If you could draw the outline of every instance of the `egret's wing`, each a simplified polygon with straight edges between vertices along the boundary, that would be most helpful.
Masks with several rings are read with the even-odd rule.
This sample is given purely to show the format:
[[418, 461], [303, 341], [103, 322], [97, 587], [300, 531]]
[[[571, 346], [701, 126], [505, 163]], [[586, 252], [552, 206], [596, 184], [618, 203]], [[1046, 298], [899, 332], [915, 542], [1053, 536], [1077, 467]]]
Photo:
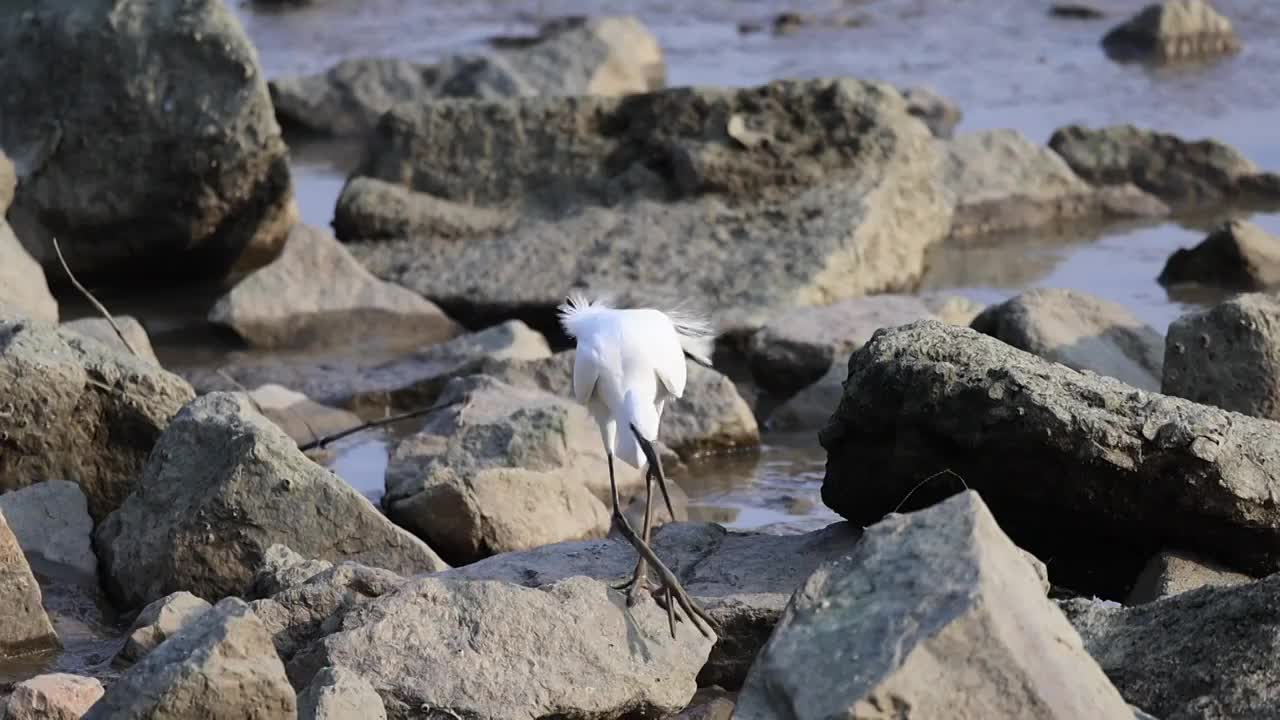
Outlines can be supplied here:
[[589, 402], [599, 376], [600, 364], [598, 356], [594, 349], [587, 347], [579, 347], [576, 352], [573, 373], [573, 392], [577, 401], [585, 405]]
[[660, 382], [671, 396], [677, 398], [682, 397], [686, 385], [687, 375], [687, 366], [683, 350], [676, 333], [664, 316], [658, 315], [661, 319], [656, 330], [650, 334], [651, 340], [647, 345], [650, 363]]

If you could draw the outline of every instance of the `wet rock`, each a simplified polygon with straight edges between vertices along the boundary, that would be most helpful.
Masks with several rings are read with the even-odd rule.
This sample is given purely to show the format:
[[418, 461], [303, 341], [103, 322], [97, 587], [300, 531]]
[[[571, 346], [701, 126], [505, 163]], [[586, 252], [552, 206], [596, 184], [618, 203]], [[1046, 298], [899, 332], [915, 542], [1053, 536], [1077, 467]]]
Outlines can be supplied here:
[[95, 541], [109, 592], [122, 607], [137, 607], [181, 589], [211, 601], [247, 592], [266, 551], [274, 544], [284, 544], [309, 557], [331, 561], [351, 559], [402, 572], [434, 571], [446, 567], [430, 548], [386, 520], [368, 501], [330, 472], [309, 461], [286, 435], [237, 397], [217, 392], [194, 400], [175, 417], [143, 471], [138, 490], [96, 530]]
[[1242, 46], [1230, 22], [1204, 0], [1162, 0], [1147, 6], [1131, 19], [1114, 28], [1104, 36], [1102, 43], [1107, 54], [1118, 60], [1151, 60], [1162, 62], [1198, 59], [1238, 52]]
[[24, 556], [18, 541], [7, 523], [4, 513], [0, 511], [0, 657], [14, 656], [59, 647], [60, 643], [42, 605], [41, 591]]
[[1157, 279], [1162, 285], [1196, 284], [1241, 291], [1257, 291], [1280, 286], [1280, 239], [1249, 222], [1234, 220], [1223, 223], [1194, 248], [1179, 248], [1169, 258]]
[[305, 558], [286, 546], [276, 544], [269, 547], [264, 554], [262, 563], [255, 572], [251, 597], [260, 598], [269, 597], [289, 588], [302, 584], [319, 574], [334, 567], [333, 563], [325, 561]]
[[1235, 572], [1193, 554], [1180, 551], [1163, 551], [1152, 557], [1135, 582], [1126, 601], [1127, 605], [1137, 605], [1151, 602], [1206, 586], [1233, 586], [1247, 583], [1253, 580], [1250, 576]]
[[42, 321], [57, 323], [58, 319], [58, 304], [50, 292], [43, 269], [24, 247], [4, 217], [12, 200], [16, 182], [12, 162], [0, 151], [0, 307], [6, 307], [10, 311], [19, 311]]
[[128, 346], [123, 342], [106, 319], [97, 317], [85, 318], [63, 323], [62, 328], [101, 343], [116, 353], [131, 354], [136, 352], [137, 356], [158, 366], [160, 363], [145, 329], [137, 319], [130, 315], [113, 316], [114, 321], [128, 341]]
[[251, 405], [274, 423], [297, 443], [302, 444], [360, 425], [363, 421], [359, 416], [351, 412], [315, 403], [304, 395], [275, 384], [267, 384], [241, 396], [246, 398]]
[[296, 217], [287, 158], [256, 53], [230, 8], [217, 0], [188, 0], [166, 4], [111, 0], [80, 7], [24, 0], [5, 4], [0, 12], [0, 63], [7, 69], [0, 81], [0, 116], [24, 118], [0, 128], [0, 144], [15, 161], [21, 181], [13, 206], [35, 222], [18, 232], [49, 272], [61, 272], [48, 238], [56, 235], [70, 265], [82, 280], [104, 279], [116, 282], [151, 273], [217, 275], [238, 261], [249, 266], [277, 252]]
[[318, 673], [310, 685], [298, 695], [298, 720], [386, 720], [387, 716], [382, 701], [368, 681], [358, 674], [345, 668], [325, 668]]
[[1128, 608], [1076, 599], [1060, 604], [1083, 639], [1086, 647], [1127, 701], [1164, 720], [1187, 720], [1207, 718], [1265, 718], [1274, 713], [1274, 699], [1280, 690], [1280, 678], [1274, 670], [1274, 659], [1280, 650], [1280, 574], [1235, 587], [1203, 587], [1155, 602]]
[[1048, 144], [1081, 178], [1095, 185], [1110, 186], [1131, 184], [1155, 196], [1175, 209], [1200, 207], [1261, 196], [1265, 199], [1280, 198], [1280, 190], [1273, 189], [1275, 174], [1264, 172], [1233, 148], [1215, 140], [1188, 141], [1174, 135], [1123, 125], [1095, 128], [1073, 125], [1055, 130]]
[[381, 115], [399, 103], [425, 104], [444, 98], [496, 99], [542, 95], [587, 95], [618, 96], [658, 89], [665, 83], [665, 62], [656, 37], [637, 19], [629, 17], [576, 18], [548, 25], [539, 36], [514, 47], [488, 54], [451, 57], [434, 66], [393, 59], [365, 58], [346, 60], [319, 75], [276, 79], [269, 84], [273, 102], [283, 124], [316, 132], [334, 134], [361, 134], [375, 127]]
[[557, 716], [588, 718], [673, 714], [684, 707], [696, 691], [695, 677], [713, 643], [687, 625], [678, 628], [675, 640], [668, 633], [666, 613], [650, 602], [627, 610], [623, 595], [594, 580], [577, 576], [537, 590], [503, 582], [480, 582], [428, 576], [414, 581], [345, 615], [340, 630], [313, 645], [289, 664], [291, 678], [306, 683], [322, 667], [349, 668], [362, 674], [380, 694], [390, 717], [405, 717], [423, 707], [458, 717], [519, 718]]
[[1239, 296], [1210, 309], [1185, 315], [1171, 323], [1168, 336], [1162, 388], [1163, 393], [1257, 417], [1280, 420], [1280, 345], [1276, 334], [1280, 329], [1280, 299], [1268, 294], [1252, 293]]
[[962, 111], [953, 103], [926, 87], [913, 87], [902, 90], [903, 97], [907, 104], [907, 112], [925, 123], [934, 137], [946, 139], [952, 137], [954, 129], [962, 119]]
[[69, 330], [9, 316], [0, 316], [0, 386], [6, 389], [0, 408], [0, 435], [6, 438], [4, 452], [0, 452], [0, 491], [12, 490], [56, 477], [76, 482], [86, 494], [91, 515], [99, 521], [117, 507], [136, 485], [136, 478], [152, 447], [173, 414], [195, 394], [186, 382], [149, 362], [119, 353]]
[[103, 685], [98, 679], [63, 673], [51, 673], [37, 676], [19, 683], [15, 686], [4, 715], [7, 720], [80, 720], [94, 703], [104, 695]]
[[1035, 289], [1020, 294], [1005, 302], [988, 308], [973, 321], [971, 327], [1017, 348], [1077, 370], [1094, 372], [1118, 379], [1134, 387], [1154, 391], [1159, 390], [1163, 359], [1164, 340], [1159, 333], [1139, 320], [1121, 305], [1076, 291], [1063, 289]]
[[1067, 19], [1086, 20], [1100, 19], [1106, 17], [1106, 12], [1099, 8], [1089, 4], [1069, 3], [1055, 3], [1050, 8], [1050, 16]]
[[264, 626], [242, 600], [227, 598], [163, 643], [111, 685], [102, 699], [85, 716], [85, 720], [176, 720], [189, 717], [250, 718], [269, 720], [295, 718], [297, 713], [296, 697]]
[[94, 527], [83, 492], [75, 483], [64, 481], [46, 481], [16, 491], [0, 494], [0, 508], [28, 561], [42, 572], [70, 571], [96, 587], [97, 561], [91, 546], [91, 535]]
[[[746, 680], [734, 714], [744, 720], [781, 717], [810, 718], [873, 716], [907, 712], [924, 717], [1040, 718], [1133, 718], [1125, 702], [1084, 648], [1079, 635], [1042, 591], [1034, 573], [976, 493], [967, 491], [937, 506], [904, 516], [893, 516], [867, 529], [861, 542], [845, 557], [818, 569], [797, 591]], [[980, 658], [981, 671], [974, 668], [974, 658]]]
[[868, 525], [895, 508], [907, 511], [939, 500], [964, 485], [980, 492], [1012, 539], [1041, 558], [1051, 558], [1056, 584], [1084, 593], [1121, 598], [1143, 564], [1154, 553], [1169, 546], [1199, 552], [1244, 572], [1263, 573], [1280, 569], [1280, 514], [1267, 498], [1280, 489], [1280, 444], [1274, 424], [1179, 399], [1141, 391], [1118, 381], [1056, 365], [971, 330], [925, 321], [880, 332], [851, 358], [841, 405], [819, 438], [829, 457], [822, 492], [824, 503], [853, 522]]
[[[385, 223], [365, 229], [340, 205], [334, 223], [340, 237], [375, 275], [403, 284], [433, 300], [466, 325], [510, 316], [551, 318], [566, 289], [573, 287], [725, 309], [720, 319], [724, 329], [757, 324], [773, 309], [906, 288], [921, 276], [925, 250], [947, 233], [951, 208], [941, 192], [938, 151], [925, 127], [908, 113], [901, 95], [889, 86], [846, 80], [779, 81], [751, 89], [679, 88], [625, 98], [530, 98], [497, 102], [443, 102], [397, 106], [385, 116], [371, 138], [367, 161], [356, 174], [411, 188], [400, 199], [415, 218], [430, 218], [443, 200], [452, 219], [464, 203], [485, 212], [518, 206], [524, 213], [500, 228], [445, 242], [408, 226], [408, 235], [386, 238]], [[844, 141], [852, 133], [863, 139], [857, 144]]]
[[339, 243], [324, 230], [301, 224], [295, 225], [281, 255], [270, 264], [250, 274], [214, 305], [209, 314], [209, 322], [231, 328], [254, 347], [273, 349], [294, 348], [317, 348], [366, 343], [385, 338], [412, 338], [424, 344], [442, 342], [461, 334], [461, 328], [430, 302], [404, 288], [376, 279]]
[[152, 602], [142, 609], [127, 632], [125, 645], [118, 656], [123, 660], [131, 663], [138, 661], [170, 637], [199, 618], [212, 607], [210, 603], [185, 591], [180, 591]]

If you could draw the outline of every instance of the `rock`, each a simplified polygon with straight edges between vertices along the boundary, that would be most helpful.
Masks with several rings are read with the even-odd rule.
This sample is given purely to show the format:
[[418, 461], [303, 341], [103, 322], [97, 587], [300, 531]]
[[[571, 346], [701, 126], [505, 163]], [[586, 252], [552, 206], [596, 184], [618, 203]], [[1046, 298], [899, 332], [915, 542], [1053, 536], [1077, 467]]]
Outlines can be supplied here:
[[1160, 389], [1159, 377], [1162, 371], [1164, 340], [1158, 332], [1142, 322], [1121, 305], [1077, 291], [1062, 289], [1035, 289], [1020, 294], [1005, 302], [989, 307], [974, 320], [971, 327], [1017, 348], [1071, 368], [1113, 377], [1140, 389], [1155, 391]]
[[369, 343], [388, 338], [431, 344], [451, 339], [463, 331], [432, 303], [404, 288], [376, 279], [327, 232], [300, 223], [294, 227], [280, 257], [248, 276], [217, 302], [209, 313], [209, 322], [229, 327], [254, 347], [270, 349], [305, 349]]
[[94, 538], [110, 595], [123, 607], [138, 607], [180, 589], [211, 601], [246, 593], [267, 549], [279, 542], [307, 556], [328, 561], [355, 560], [401, 572], [424, 572], [447, 568], [430, 548], [389, 522], [359, 494], [328, 471], [308, 460], [285, 434], [235, 396], [215, 392], [191, 402], [173, 419], [144, 469], [138, 490], [97, 529]]
[[925, 123], [934, 137], [946, 139], [951, 138], [955, 128], [962, 119], [962, 111], [953, 103], [926, 87], [913, 87], [902, 90], [903, 97], [907, 104], [907, 112]]
[[977, 493], [967, 491], [930, 509], [889, 518], [869, 528], [849, 555], [818, 569], [796, 592], [745, 682], [733, 716], [742, 720], [784, 717], [806, 718], [899, 716], [997, 718], [1133, 718], [1123, 698], [1085, 651], [1080, 636], [1041, 591], [1038, 580], [1014, 543], [1005, 535]]
[[5, 308], [9, 311], [19, 311], [39, 320], [56, 324], [59, 315], [58, 304], [50, 292], [43, 269], [29, 254], [4, 218], [12, 200], [16, 184], [14, 168], [10, 160], [0, 150], [0, 308]]
[[1109, 31], [1104, 37], [1102, 43], [1107, 54], [1118, 60], [1132, 60], [1139, 59], [1163, 62], [1203, 58], [1234, 53], [1241, 49], [1241, 44], [1230, 22], [1204, 0], [1163, 0], [1147, 6], [1135, 16]]
[[1153, 556], [1136, 581], [1126, 601], [1129, 606], [1147, 603], [1205, 586], [1231, 586], [1244, 584], [1254, 580], [1250, 576], [1235, 572], [1192, 554], [1179, 551], [1164, 551]]
[[824, 427], [832, 417], [839, 403], [843, 386], [848, 374], [847, 363], [837, 362], [832, 364], [826, 373], [816, 382], [804, 388], [769, 413], [765, 425], [768, 430], [783, 432], [795, 432], [805, 430], [818, 430]]
[[180, 591], [154, 601], [143, 608], [135, 619], [126, 635], [126, 642], [118, 657], [129, 663], [136, 662], [183, 628], [200, 617], [212, 607], [210, 603], [185, 591]]
[[1157, 279], [1162, 285], [1196, 284], [1240, 291], [1256, 291], [1280, 286], [1280, 239], [1247, 221], [1232, 220], [1224, 223], [1193, 248], [1178, 248], [1169, 258]]
[[665, 63], [657, 39], [637, 18], [627, 17], [576, 18], [546, 26], [538, 37], [526, 40], [516, 47], [485, 55], [453, 56], [434, 66], [393, 59], [367, 58], [344, 60], [321, 75], [275, 79], [269, 84], [273, 102], [283, 124], [314, 132], [332, 134], [363, 134], [375, 127], [381, 115], [399, 103], [426, 104], [444, 98], [496, 99], [540, 95], [587, 95], [618, 96], [655, 90], [665, 84]]
[[298, 697], [298, 720], [386, 720], [387, 716], [382, 701], [368, 681], [353, 671], [343, 668], [325, 668], [318, 673], [313, 681]]
[[135, 487], [137, 475], [171, 416], [195, 394], [186, 382], [149, 362], [114, 352], [97, 342], [41, 322], [0, 315], [0, 386], [7, 389], [0, 406], [0, 437], [6, 438], [4, 452], [0, 452], [0, 491], [12, 490], [56, 477], [76, 482], [86, 494], [91, 514], [97, 522], [114, 510]]
[[1055, 130], [1048, 144], [1083, 179], [1097, 186], [1121, 186], [1131, 184], [1155, 196], [1175, 209], [1191, 209], [1256, 197], [1273, 200], [1280, 196], [1274, 174], [1262, 172], [1254, 164], [1233, 148], [1214, 140], [1187, 141], [1174, 135], [1141, 129], [1131, 125], [1120, 125], [1091, 129], [1077, 124]]
[[1274, 712], [1274, 699], [1280, 687], [1272, 660], [1280, 650], [1280, 574], [1235, 587], [1203, 587], [1155, 602], [1126, 608], [1077, 599], [1064, 602], [1061, 606], [1081, 635], [1088, 650], [1122, 694], [1131, 703], [1164, 720], [1190, 720], [1194, 718], [1266, 718]]
[[[822, 563], [848, 553], [860, 536], [858, 529], [846, 523], [837, 523], [815, 532], [787, 536], [729, 531], [712, 523], [674, 523], [658, 529], [653, 536], [653, 549], [678, 577], [690, 595], [721, 625], [720, 636], [698, 678], [699, 686], [716, 685], [731, 689], [740, 687], [747, 671], [780, 616], [793, 590]], [[635, 552], [622, 540], [587, 540], [546, 546], [526, 551], [499, 555], [443, 573], [438, 577], [511, 582], [541, 588], [578, 575], [613, 583], [629, 578], [636, 561]]]
[[736, 697], [736, 693], [727, 692], [721, 688], [714, 686], [710, 688], [700, 688], [688, 706], [678, 714], [672, 717], [672, 720], [732, 720]]
[[69, 570], [96, 587], [97, 561], [91, 546], [91, 537], [94, 527], [83, 492], [75, 483], [64, 481], [46, 481], [16, 491], [0, 494], [0, 508], [28, 561], [41, 571], [50, 574]]
[[284, 545], [274, 544], [268, 548], [263, 557], [263, 562], [255, 572], [253, 584], [250, 596], [256, 598], [266, 598], [288, 589], [302, 584], [314, 577], [334, 567], [330, 562], [305, 558]]
[[1161, 390], [1167, 394], [1257, 417], [1280, 420], [1280, 350], [1275, 333], [1280, 327], [1280, 299], [1270, 294], [1251, 293], [1239, 296], [1206, 310], [1185, 315], [1171, 323], [1166, 341], [1166, 353]]
[[4, 513], [0, 511], [0, 658], [59, 648], [60, 644], [42, 604], [41, 591], [24, 556], [18, 541], [6, 521]]
[[93, 704], [103, 696], [104, 689], [99, 679], [62, 673], [40, 675], [21, 682], [15, 686], [4, 716], [8, 720], [80, 720]]
[[290, 672], [297, 682], [308, 683], [321, 667], [347, 668], [362, 673], [382, 698], [389, 717], [406, 717], [426, 707], [441, 715], [502, 719], [555, 716], [589, 718], [671, 715], [684, 707], [696, 691], [695, 677], [713, 643], [685, 623], [671, 639], [665, 612], [650, 602], [628, 609], [623, 595], [594, 580], [577, 576], [537, 590], [503, 582], [481, 582], [439, 577], [420, 578], [347, 614], [339, 631], [322, 639], [290, 663]]
[[[939, 153], [925, 127], [909, 114], [901, 95], [890, 86], [844, 79], [776, 82], [753, 88], [678, 88], [624, 98], [528, 98], [488, 102], [445, 101], [396, 107], [384, 116], [370, 140], [366, 161], [356, 174], [409, 188], [395, 197], [406, 209], [396, 237], [385, 237], [386, 221], [366, 228], [361, 220], [371, 214], [340, 199], [334, 222], [337, 234], [375, 275], [411, 287], [469, 326], [507, 317], [540, 318], [550, 327], [567, 287], [663, 302], [684, 299], [700, 307], [726, 309], [719, 319], [724, 329], [757, 325], [774, 309], [912, 287], [924, 269], [924, 252], [947, 233], [951, 209], [940, 188]], [[441, 212], [450, 226], [493, 228], [446, 242], [429, 233]], [[455, 222], [469, 207], [483, 214], [485, 221]]]
[[303, 444], [362, 424], [363, 420], [357, 415], [351, 412], [315, 403], [304, 395], [275, 384], [267, 384], [240, 396], [247, 399], [252, 406], [275, 424], [297, 443]]
[[1050, 8], [1050, 15], [1057, 18], [1083, 20], [1100, 19], [1106, 17], [1106, 12], [1092, 5], [1075, 3], [1055, 3]]
[[19, 226], [19, 234], [48, 271], [61, 272], [47, 237], [56, 236], [71, 268], [82, 281], [105, 279], [114, 282], [151, 274], [217, 276], [238, 261], [250, 265], [277, 252], [296, 217], [287, 156], [255, 50], [229, 7], [219, 0], [190, 0], [161, 4], [124, 0], [104, 0], [83, 6], [19, 0], [0, 10], [0, 64], [7, 69], [0, 81], [0, 116], [24, 118], [0, 128], [0, 145], [14, 159], [20, 183], [13, 206], [32, 220], [32, 233]]
[[137, 319], [131, 316], [113, 316], [114, 321], [128, 341], [128, 346], [123, 342], [106, 319], [98, 317], [84, 318], [63, 323], [62, 328], [101, 343], [115, 352], [123, 354], [132, 354], [136, 352], [139, 358], [152, 362], [159, 367], [160, 363], [145, 329]]
[[297, 713], [296, 696], [288, 681], [283, 664], [274, 652], [266, 629], [245, 603], [237, 598], [227, 598], [163, 643], [111, 685], [102, 699], [85, 716], [85, 720], [176, 720], [189, 717], [279, 719], [293, 719]]
[[1006, 531], [1022, 547], [1051, 562], [1056, 584], [1082, 593], [1121, 598], [1149, 556], [1169, 546], [1199, 552], [1240, 571], [1262, 574], [1280, 569], [1280, 513], [1267, 498], [1280, 488], [1280, 440], [1274, 423], [1135, 389], [1119, 381], [1058, 366], [971, 330], [925, 321], [880, 332], [851, 358], [841, 405], [819, 438], [829, 457], [821, 495], [828, 506], [854, 523], [868, 525], [894, 509], [909, 511], [953, 493], [961, 484], [981, 492]]
[[1169, 208], [1157, 199], [1134, 187], [1095, 189], [1076, 175], [1062, 158], [1049, 149], [1035, 144], [1015, 130], [995, 130], [961, 135], [945, 143], [944, 183], [955, 199], [956, 207], [950, 235], [962, 238], [992, 233], [1018, 231], [1080, 218], [1160, 217], [1168, 214]]

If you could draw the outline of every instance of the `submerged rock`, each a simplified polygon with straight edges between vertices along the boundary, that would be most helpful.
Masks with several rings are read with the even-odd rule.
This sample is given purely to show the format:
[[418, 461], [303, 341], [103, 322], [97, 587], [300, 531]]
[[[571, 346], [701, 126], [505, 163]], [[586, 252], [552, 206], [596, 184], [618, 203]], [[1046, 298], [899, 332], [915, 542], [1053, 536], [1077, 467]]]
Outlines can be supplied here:
[[1121, 60], [1143, 59], [1164, 62], [1204, 58], [1238, 52], [1241, 48], [1241, 43], [1230, 22], [1204, 0], [1162, 0], [1147, 6], [1135, 16], [1109, 31], [1102, 40], [1103, 47], [1113, 58]]
[[17, 540], [6, 521], [4, 514], [0, 511], [0, 658], [57, 648], [61, 646], [42, 604], [41, 590], [34, 577]]
[[1224, 568], [1210, 560], [1183, 551], [1163, 551], [1152, 557], [1135, 582], [1126, 601], [1127, 605], [1136, 605], [1155, 601], [1205, 586], [1232, 586], [1252, 582], [1252, 577]]
[[84, 494], [76, 484], [68, 481], [46, 481], [16, 491], [0, 494], [0, 508], [29, 562], [34, 563], [38, 570], [52, 573], [70, 571], [92, 586], [97, 586], [97, 559], [92, 550], [91, 536], [94, 526]]
[[1251, 293], [1242, 295], [1206, 310], [1182, 316], [1170, 324], [1161, 392], [1256, 417], [1280, 420], [1280, 299], [1270, 294]]
[[1193, 248], [1179, 248], [1169, 258], [1157, 279], [1162, 285], [1197, 284], [1239, 291], [1257, 291], [1280, 286], [1280, 239], [1247, 221], [1232, 220], [1224, 223]]

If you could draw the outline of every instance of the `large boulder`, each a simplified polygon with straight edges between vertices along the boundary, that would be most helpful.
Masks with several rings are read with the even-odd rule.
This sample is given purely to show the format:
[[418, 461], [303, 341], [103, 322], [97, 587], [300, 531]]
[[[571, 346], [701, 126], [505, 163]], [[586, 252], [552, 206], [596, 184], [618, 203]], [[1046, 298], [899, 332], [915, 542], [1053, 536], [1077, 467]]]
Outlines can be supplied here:
[[252, 346], [271, 349], [329, 347], [392, 340], [430, 344], [445, 341], [461, 333], [461, 328], [430, 302], [408, 290], [373, 277], [341, 244], [325, 231], [300, 223], [294, 227], [280, 257], [242, 280], [210, 309], [209, 322], [231, 328]]
[[95, 542], [109, 593], [123, 607], [138, 607], [181, 589], [210, 601], [246, 592], [268, 547], [279, 542], [311, 557], [333, 561], [351, 559], [405, 573], [439, 570], [446, 567], [430, 548], [390, 523], [368, 501], [326, 469], [312, 463], [282, 431], [235, 396], [216, 392], [191, 402], [173, 419], [143, 471], [137, 491], [96, 529]]
[[16, 163], [20, 180], [14, 205], [26, 219], [18, 234], [48, 269], [59, 267], [46, 237], [56, 236], [72, 269], [83, 279], [178, 273], [215, 274], [240, 261], [250, 264], [277, 252], [296, 216], [287, 156], [255, 51], [229, 7], [218, 0], [182, 0], [160, 4], [138, 0], [100, 0], [68, 4], [21, 0], [3, 4], [0, 14], [0, 116], [23, 119], [0, 126], [0, 146]]
[[1043, 592], [1034, 572], [976, 493], [966, 492], [925, 511], [891, 517], [871, 527], [848, 556], [819, 568], [796, 592], [769, 641], [753, 665], [733, 715], [742, 720], [909, 716], [1005, 719], [1133, 718], [1131, 710], [1084, 648], [1080, 636]]
[[0, 657], [5, 657], [58, 648], [60, 644], [43, 606], [41, 590], [34, 577], [17, 540], [6, 521], [4, 514], [0, 511]]
[[44, 272], [39, 264], [25, 249], [4, 217], [10, 206], [16, 186], [15, 170], [11, 161], [4, 154], [0, 145], [0, 307], [7, 307], [8, 312], [16, 310], [47, 322], [58, 322], [58, 306], [49, 289]]
[[[130, 353], [158, 365], [160, 364], [146, 330], [138, 320], [132, 316], [123, 315], [112, 318], [120, 331], [120, 335], [107, 319], [100, 317], [89, 317], [63, 323], [62, 328], [93, 339], [119, 353]], [[120, 338], [121, 333], [129, 344]]]
[[0, 435], [6, 438], [4, 451], [0, 453], [0, 491], [11, 490], [51, 479], [66, 479], [78, 483], [88, 499], [90, 512], [98, 522], [118, 506], [133, 489], [143, 464], [172, 415], [195, 395], [187, 382], [140, 358], [114, 352], [100, 343], [69, 330], [11, 316], [0, 316], [0, 386], [6, 389], [0, 407]]
[[1105, 51], [1114, 58], [1121, 60], [1149, 60], [1164, 62], [1204, 58], [1235, 53], [1241, 49], [1241, 43], [1230, 22], [1204, 0], [1160, 0], [1149, 5], [1133, 17], [1109, 31], [1101, 40]]
[[1171, 323], [1167, 339], [1161, 391], [1167, 394], [1257, 417], [1280, 420], [1280, 298], [1269, 294], [1254, 293], [1242, 295], [1205, 310], [1184, 315]]
[[1162, 371], [1164, 340], [1159, 333], [1138, 319], [1122, 305], [1076, 291], [1063, 289], [1035, 289], [1020, 294], [1005, 302], [989, 307], [972, 322], [971, 327], [1015, 347], [1078, 370], [1086, 370], [1116, 378], [1137, 388], [1154, 391], [1160, 388], [1159, 377]]
[[665, 83], [665, 64], [657, 38], [637, 19], [629, 17], [574, 18], [546, 25], [537, 37], [504, 43], [508, 46], [490, 54], [449, 57], [435, 66], [388, 58], [364, 58], [345, 60], [320, 75], [274, 79], [269, 85], [275, 109], [283, 124], [312, 132], [334, 134], [360, 134], [373, 129], [384, 112], [401, 102], [425, 103], [444, 98], [496, 99], [540, 95], [589, 95], [618, 96], [658, 89]]
[[1251, 575], [1280, 570], [1280, 512], [1270, 498], [1280, 490], [1280, 426], [1184, 400], [1141, 391], [1111, 378], [1078, 372], [1047, 361], [972, 330], [926, 321], [880, 332], [851, 358], [841, 405], [819, 438], [829, 457], [821, 495], [829, 508], [864, 526], [895, 510], [907, 511], [935, 502], [964, 484], [980, 492], [1012, 539], [1039, 557], [1051, 559], [1056, 584], [1079, 591], [1120, 598], [1149, 556], [1168, 546], [1201, 553]]
[[85, 495], [74, 482], [54, 480], [40, 483], [0, 495], [0, 507], [29, 562], [39, 571], [51, 575], [69, 572], [96, 588], [97, 560], [90, 545], [94, 522], [89, 514]]
[[[353, 251], [376, 275], [405, 285], [438, 303], [466, 325], [519, 312], [551, 318], [567, 287], [578, 287], [664, 301], [691, 300], [700, 306], [725, 309], [721, 321], [728, 328], [759, 323], [771, 309], [911, 287], [922, 273], [925, 251], [946, 234], [952, 210], [941, 188], [938, 151], [926, 128], [908, 113], [900, 93], [887, 85], [843, 79], [776, 82], [748, 89], [680, 88], [623, 98], [529, 98], [496, 102], [448, 101], [399, 105], [386, 114], [372, 136], [361, 175], [408, 188], [398, 199], [424, 228], [400, 226], [394, 236], [381, 235], [387, 224], [365, 225], [369, 213], [353, 203], [365, 196], [342, 196], [333, 222], [340, 240], [358, 242]], [[448, 223], [457, 229], [480, 228], [476, 233], [446, 240], [436, 234], [434, 217], [464, 215], [469, 208], [489, 213], [502, 209], [506, 222]]]
[[1256, 291], [1280, 286], [1280, 239], [1250, 222], [1231, 219], [1213, 230], [1203, 241], [1191, 248], [1179, 248], [1169, 257], [1157, 280], [1163, 285], [1196, 284], [1238, 291]]

